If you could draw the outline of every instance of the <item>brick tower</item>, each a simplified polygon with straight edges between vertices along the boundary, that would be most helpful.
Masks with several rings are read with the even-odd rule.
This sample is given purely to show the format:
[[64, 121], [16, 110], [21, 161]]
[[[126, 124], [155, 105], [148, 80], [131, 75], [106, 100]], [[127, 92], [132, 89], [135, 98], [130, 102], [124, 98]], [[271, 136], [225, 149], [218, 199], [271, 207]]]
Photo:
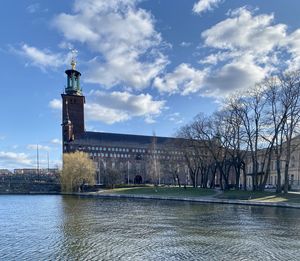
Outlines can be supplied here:
[[66, 70], [65, 72], [67, 76], [67, 85], [65, 91], [62, 95], [62, 128], [63, 148], [63, 152], [69, 152], [68, 146], [69, 142], [79, 138], [83, 135], [85, 130], [84, 125], [84, 108], [85, 98], [82, 94], [82, 90], [80, 86], [80, 79], [81, 73], [75, 69], [76, 65], [74, 58], [73, 58], [71, 63], [72, 69]]

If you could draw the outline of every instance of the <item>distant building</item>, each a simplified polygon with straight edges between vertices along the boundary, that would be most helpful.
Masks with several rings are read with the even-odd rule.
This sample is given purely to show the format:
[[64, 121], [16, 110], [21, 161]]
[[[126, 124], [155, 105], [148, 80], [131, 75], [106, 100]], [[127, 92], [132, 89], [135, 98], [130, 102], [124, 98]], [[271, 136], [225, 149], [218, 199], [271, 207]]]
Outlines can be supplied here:
[[0, 175], [11, 175], [12, 173], [10, 170], [6, 169], [0, 169]]
[[14, 171], [13, 173], [17, 175], [57, 175], [59, 172], [59, 170], [55, 168], [49, 168], [51, 169], [45, 168], [47, 169], [28, 168], [23, 168], [19, 169], [14, 169]]
[[180, 148], [175, 142], [179, 139], [173, 138], [137, 135], [109, 133], [85, 131], [84, 112], [85, 97], [82, 92], [80, 84], [80, 79], [81, 73], [75, 69], [76, 63], [72, 60], [72, 69], [66, 70], [67, 80], [67, 84], [65, 91], [62, 95], [62, 129], [63, 153], [82, 151], [88, 153], [95, 163], [97, 169], [96, 180], [98, 184], [103, 183], [108, 168], [115, 169], [122, 174], [122, 183], [142, 183], [149, 182], [156, 183], [174, 184], [176, 179], [180, 179], [182, 183], [190, 183], [187, 167], [185, 163], [183, 153]]
[[[292, 147], [293, 147], [288, 170], [288, 179], [290, 187], [294, 189], [300, 190], [300, 136], [298, 136], [293, 139], [292, 143]], [[270, 166], [270, 172], [266, 184], [268, 189], [277, 186], [278, 182], [277, 168], [277, 164], [275, 152], [273, 151]], [[258, 174], [259, 178], [266, 172], [267, 164], [266, 155], [266, 150], [261, 148], [258, 152]], [[247, 172], [246, 182], [248, 189], [253, 187], [252, 181], [253, 171], [253, 165], [250, 153], [246, 161], [246, 174]], [[284, 176], [285, 162], [284, 157], [284, 153], [282, 159], [280, 160], [281, 180], [281, 185], [283, 185], [285, 180]]]

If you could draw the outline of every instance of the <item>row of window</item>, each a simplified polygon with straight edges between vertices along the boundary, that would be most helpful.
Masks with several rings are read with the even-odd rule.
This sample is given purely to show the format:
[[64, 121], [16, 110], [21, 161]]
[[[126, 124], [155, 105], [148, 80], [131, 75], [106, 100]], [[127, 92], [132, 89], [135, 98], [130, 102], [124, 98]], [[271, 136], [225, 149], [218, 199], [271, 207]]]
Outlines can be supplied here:
[[[79, 146], [78, 149], [81, 150], [86, 151], [84, 150], [100, 151], [108, 151], [125, 152], [129, 152], [129, 149], [121, 148], [113, 148], [107, 147], [109, 148], [104, 147], [100, 147], [88, 146], [87, 147], [83, 146], [84, 147]], [[70, 146], [71, 151], [73, 149], [73, 146]], [[75, 150], [76, 148], [76, 147], [74, 148]]]
[[[99, 146], [101, 147], [95, 146], [78, 146], [80, 147], [72, 146], [71, 144], [70, 148], [71, 150], [76, 149], [84, 151], [86, 150], [91, 151], [99, 151], [118, 152], [124, 152], [143, 153], [147, 153], [145, 152], [156, 154], [160, 154], [167, 153], [167, 152], [162, 150], [150, 150], [140, 149], [132, 148], [134, 149], [122, 148], [109, 147], [105, 147]], [[170, 154], [177, 155], [183, 155], [183, 152], [177, 151], [169, 151], [168, 153]]]
[[129, 154], [120, 154], [104, 153], [90, 153], [90, 156], [93, 157], [104, 157], [119, 158], [129, 158], [132, 156]]
[[[129, 154], [128, 154], [104, 153], [97, 153], [93, 152], [95, 153], [89, 153], [90, 157], [94, 157], [111, 158], [130, 158], [133, 156]], [[168, 159], [177, 160], [183, 160], [183, 157], [173, 157], [161, 155], [155, 155], [153, 156], [147, 155], [144, 157], [149, 158], [159, 159], [163, 159], [170, 160]]]
[[[142, 165], [138, 164], [134, 164], [134, 165], [129, 162], [123, 163], [122, 162], [118, 163], [114, 161], [113, 161], [109, 163], [105, 161], [101, 163], [103, 164], [96, 164], [97, 171], [101, 172], [107, 169], [108, 166], [113, 167], [111, 168], [121, 170], [125, 168], [126, 168], [127, 171], [130, 171], [132, 168], [134, 166], [141, 171], [143, 169]], [[179, 164], [176, 166], [169, 164], [171, 165], [164, 165], [165, 168], [168, 168], [173, 171], [175, 170], [178, 172], [176, 173], [182, 172], [186, 174], [187, 182], [189, 179], [189, 174], [188, 176], [189, 170], [189, 169], [187, 165], [179, 165]]]

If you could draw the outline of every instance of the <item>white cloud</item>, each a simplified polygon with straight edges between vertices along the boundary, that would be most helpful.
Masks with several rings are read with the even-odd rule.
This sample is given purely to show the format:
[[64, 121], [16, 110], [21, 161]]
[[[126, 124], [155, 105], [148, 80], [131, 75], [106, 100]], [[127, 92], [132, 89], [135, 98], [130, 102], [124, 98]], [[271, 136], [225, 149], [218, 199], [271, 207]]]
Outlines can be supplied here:
[[62, 143], [62, 141], [60, 140], [61, 139], [55, 138], [51, 140], [51, 143], [55, 145], [61, 145]]
[[183, 47], [188, 47], [192, 45], [192, 43], [190, 42], [186, 42], [184, 41], [180, 43], [180, 46]]
[[40, 150], [49, 151], [50, 149], [50, 147], [48, 146], [37, 144], [39, 145], [35, 144], [29, 144], [28, 146], [27, 144], [27, 149], [29, 150], [33, 150], [37, 151], [37, 149]]
[[90, 83], [99, 83], [104, 85], [109, 88], [118, 84], [123, 84], [128, 87], [132, 87], [136, 89], [141, 89], [149, 86], [152, 79], [166, 66], [166, 60], [162, 55], [160, 58], [157, 56], [156, 60], [151, 63], [144, 63], [140, 62], [130, 61], [130, 56], [128, 61], [125, 56], [121, 57], [116, 57], [109, 62], [104, 65], [96, 59], [91, 60], [89, 63], [89, 71], [86, 72], [86, 81]]
[[[179, 93], [183, 95], [187, 95], [193, 93], [200, 93], [201, 95], [218, 96], [223, 96], [231, 93], [237, 90], [250, 88], [270, 74], [274, 71], [279, 63], [284, 64], [278, 57], [282, 49], [295, 53], [300, 52], [297, 43], [298, 36], [296, 32], [287, 37], [287, 26], [283, 24], [274, 24], [274, 15], [261, 14], [256, 16], [250, 11], [243, 7], [229, 13], [230, 17], [218, 23], [205, 31], [201, 35], [204, 43], [204, 47], [210, 54], [202, 58], [199, 62], [204, 69], [198, 69], [184, 63], [175, 68], [173, 72], [168, 73], [155, 79], [154, 85], [162, 93], [166, 92], [170, 94]], [[297, 62], [294, 57], [293, 64]], [[300, 41], [300, 32], [299, 34], [299, 43]]]
[[220, 62], [222, 62], [242, 55], [241, 53], [237, 52], [220, 52], [220, 51], [211, 54], [200, 60], [199, 61], [200, 64], [215, 65], [216, 65]]
[[278, 56], [284, 48], [290, 52], [287, 47], [287, 26], [283, 24], [274, 24], [274, 15], [261, 14], [256, 16], [244, 7], [229, 12], [230, 17], [213, 26], [202, 33], [202, 37], [205, 43], [205, 47], [214, 50], [215, 52], [203, 58], [199, 63], [211, 65], [211, 74], [206, 77], [204, 83], [205, 89], [204, 95], [227, 95], [238, 89], [245, 89], [253, 87], [256, 83], [262, 80], [276, 70], [278, 64], [285, 64], [285, 61], [280, 61]]
[[205, 12], [209, 10], [213, 10], [213, 8], [217, 7], [220, 2], [221, 4], [222, 0], [199, 0], [198, 2], [194, 4], [193, 8], [193, 12], [200, 14], [201, 13]]
[[268, 69], [261, 67], [254, 62], [251, 56], [245, 55], [231, 62], [224, 65], [221, 69], [217, 70], [213, 73], [207, 76], [205, 80], [205, 91], [201, 94], [209, 96], [215, 96], [217, 97], [221, 95], [223, 97], [226, 95], [238, 90], [253, 88], [255, 84], [263, 80], [268, 73]]
[[176, 124], [181, 124], [185, 121], [184, 120], [179, 112], [175, 112], [175, 113], [170, 114], [167, 116], [168, 120]]
[[56, 110], [62, 110], [62, 104], [61, 100], [57, 99], [54, 99], [49, 102], [49, 107]]
[[29, 155], [24, 153], [20, 153], [10, 152], [0, 151], [0, 165], [4, 168], [12, 169], [21, 166], [27, 166], [27, 167], [32, 165], [32, 161], [29, 156]]
[[[88, 121], [100, 121], [109, 124], [126, 121], [134, 117], [144, 117], [147, 123], [154, 120], [153, 118], [159, 116], [165, 107], [165, 100], [154, 100], [150, 94], [145, 94], [135, 95], [128, 92], [113, 92], [109, 93], [100, 91], [91, 91], [87, 96], [87, 102], [85, 105], [85, 116]], [[50, 107], [57, 110], [62, 110], [62, 105], [61, 101], [57, 99], [54, 99], [49, 102]]]
[[64, 55], [59, 53], [54, 53], [48, 50], [41, 50], [33, 46], [30, 46], [26, 44], [23, 44], [20, 50], [13, 49], [16, 53], [24, 57], [30, 61], [29, 64], [35, 66], [36, 66], [44, 70], [46, 67], [55, 68], [59, 67], [65, 64], [70, 60], [71, 54]]
[[146, 94], [134, 95], [127, 92], [116, 92], [108, 93], [97, 91], [93, 91], [88, 95], [91, 101], [85, 106], [87, 119], [95, 121], [101, 121], [106, 123], [111, 124], [128, 120], [134, 117], [144, 117], [147, 123], [153, 122], [153, 117], [160, 115], [165, 105], [165, 101], [161, 101], [153, 100], [153, 98], [150, 94]]
[[36, 13], [40, 8], [40, 4], [39, 3], [36, 3], [32, 4], [28, 6], [27, 6], [26, 10], [30, 13]]
[[293, 32], [289, 33], [285, 24], [274, 24], [274, 14], [262, 14], [256, 15], [245, 7], [228, 12], [229, 17], [206, 30], [202, 34], [203, 43], [202, 47], [208, 55], [202, 57], [199, 61], [202, 69], [198, 69], [184, 63], [175, 68], [174, 71], [155, 78], [154, 85], [161, 92], [166, 92], [170, 94], [179, 93], [183, 95], [195, 93], [206, 96], [223, 97], [237, 90], [241, 90], [250, 88], [273, 73], [279, 70], [295, 70], [300, 68], [300, 29]]
[[145, 118], [145, 122], [149, 124], [152, 124], [156, 122], [156, 121], [153, 116], [147, 115]]
[[46, 8], [42, 9], [41, 4], [39, 3], [34, 3], [32, 4], [28, 6], [27, 5], [26, 11], [31, 14], [34, 14], [38, 12], [48, 12], [48, 9]]
[[154, 20], [150, 13], [140, 8], [136, 8], [137, 0], [115, 0], [111, 1], [101, 0], [76, 0], [73, 10], [73, 14], [62, 13], [56, 16], [53, 22], [54, 26], [63, 33], [65, 39], [70, 42], [79, 42], [86, 45], [93, 54], [93, 58], [90, 60], [86, 76], [87, 81], [93, 83], [99, 83], [109, 87], [120, 84], [136, 88], [141, 88], [148, 87], [153, 79], [165, 66], [168, 62], [167, 58], [161, 53], [160, 49], [163, 43], [160, 35], [154, 28]]
[[59, 48], [64, 49], [70, 50], [74, 49], [74, 45], [69, 42], [63, 41], [59, 43], [58, 46]]
[[108, 108], [96, 103], [92, 103], [90, 104], [86, 104], [85, 108], [86, 108], [85, 114], [87, 118], [87, 120], [94, 121], [98, 121], [103, 122], [109, 124], [126, 121], [130, 118], [128, 114], [126, 112], [110, 108]]
[[274, 47], [279, 46], [282, 42], [286, 35], [286, 25], [282, 24], [272, 25], [274, 18], [274, 14], [268, 15], [264, 14], [255, 16], [248, 10], [245, 8], [240, 8], [230, 13], [231, 17], [220, 22], [202, 33], [202, 36], [206, 45], [210, 47], [219, 48], [217, 49], [233, 50], [240, 49], [261, 54], [272, 51]]
[[291, 57], [290, 60], [287, 61], [289, 71], [290, 70], [299, 70], [300, 66], [300, 29], [297, 29], [286, 38], [285, 44], [287, 45], [288, 51], [289, 52], [291, 53]]
[[205, 76], [209, 72], [195, 69], [191, 65], [183, 63], [179, 65], [179, 66], [175, 68], [174, 72], [165, 75], [161, 77], [156, 77], [154, 82], [154, 86], [162, 93], [166, 92], [170, 94], [181, 93], [179, 94], [186, 95], [198, 92], [203, 86]]

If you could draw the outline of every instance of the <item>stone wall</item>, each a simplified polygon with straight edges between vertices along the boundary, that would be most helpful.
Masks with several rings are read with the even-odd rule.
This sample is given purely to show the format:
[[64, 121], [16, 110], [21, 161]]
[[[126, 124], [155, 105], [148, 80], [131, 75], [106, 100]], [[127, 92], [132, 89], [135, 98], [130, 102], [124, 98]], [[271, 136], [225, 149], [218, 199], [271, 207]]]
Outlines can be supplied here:
[[57, 176], [39, 175], [2, 175], [0, 178], [0, 193], [55, 193], [60, 192], [60, 186], [59, 181]]

